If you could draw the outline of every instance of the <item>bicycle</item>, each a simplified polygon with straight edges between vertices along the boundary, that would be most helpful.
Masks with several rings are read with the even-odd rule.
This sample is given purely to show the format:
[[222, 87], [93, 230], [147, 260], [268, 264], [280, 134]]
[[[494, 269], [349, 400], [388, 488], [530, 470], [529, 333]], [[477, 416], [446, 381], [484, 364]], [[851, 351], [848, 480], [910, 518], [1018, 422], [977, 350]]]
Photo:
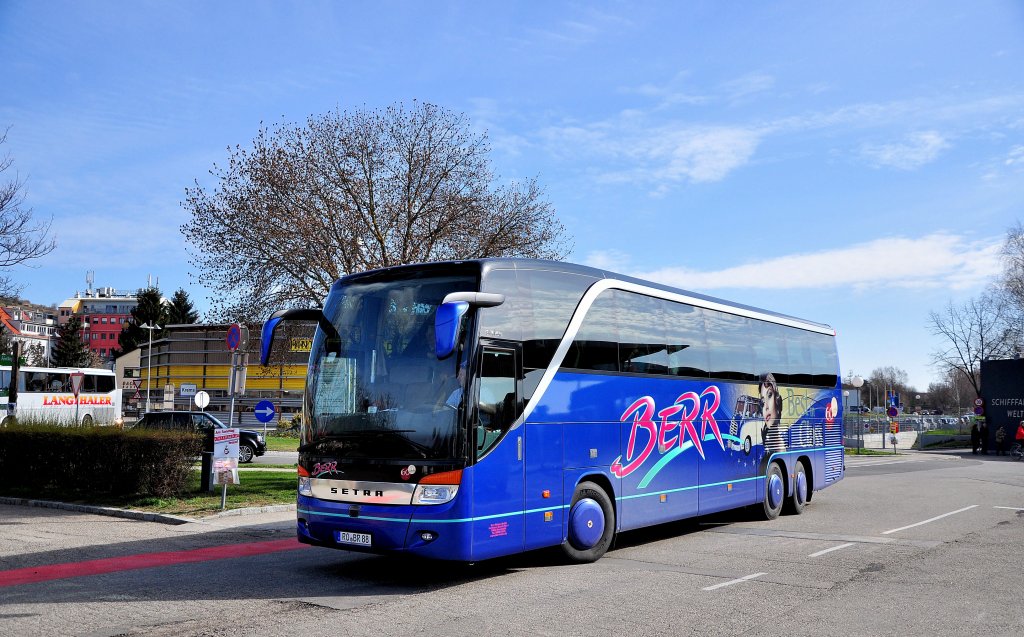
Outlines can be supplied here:
[[1024, 447], [1021, 442], [1016, 442], [1010, 449], [1010, 456], [1018, 460], [1024, 459]]

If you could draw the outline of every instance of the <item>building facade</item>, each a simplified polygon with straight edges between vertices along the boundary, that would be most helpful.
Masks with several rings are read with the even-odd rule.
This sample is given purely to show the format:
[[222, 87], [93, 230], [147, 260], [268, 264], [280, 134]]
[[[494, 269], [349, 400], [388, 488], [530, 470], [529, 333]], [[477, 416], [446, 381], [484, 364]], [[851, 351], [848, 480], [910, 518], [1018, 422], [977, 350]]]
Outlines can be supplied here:
[[[139, 348], [138, 373], [140, 377], [140, 391], [137, 399], [125, 392], [125, 412], [131, 417], [145, 412], [147, 395], [151, 410], [196, 410], [191, 392], [182, 395], [182, 386], [209, 394], [211, 402], [206, 409], [228, 424], [231, 400], [229, 389], [232, 354], [227, 347], [226, 338], [229, 324], [166, 325], [165, 337], [153, 341], [151, 355], [148, 343]], [[270, 400], [276, 406], [277, 416], [267, 427], [274, 428], [279, 422], [288, 423], [301, 409], [310, 345], [310, 338], [293, 338], [282, 363], [266, 367], [258, 365], [259, 329], [255, 326], [251, 331], [252, 337], [243, 340], [239, 358], [248, 357], [244, 395], [236, 395], [234, 423], [250, 427], [264, 427], [256, 419], [253, 409], [259, 401]]]
[[138, 305], [137, 292], [119, 292], [110, 287], [87, 289], [85, 293], [76, 292], [75, 296], [62, 302], [58, 309], [58, 323], [63, 325], [74, 316], [79, 316], [82, 322], [82, 339], [90, 351], [99, 355], [100, 359], [107, 363], [113, 362], [113, 351], [119, 349], [119, 338], [125, 322], [130, 319], [132, 310]]
[[57, 317], [55, 309], [35, 306], [8, 306], [0, 308], [0, 324], [9, 334], [13, 341], [22, 342], [22, 356], [32, 363], [38, 364], [49, 360], [57, 324]]

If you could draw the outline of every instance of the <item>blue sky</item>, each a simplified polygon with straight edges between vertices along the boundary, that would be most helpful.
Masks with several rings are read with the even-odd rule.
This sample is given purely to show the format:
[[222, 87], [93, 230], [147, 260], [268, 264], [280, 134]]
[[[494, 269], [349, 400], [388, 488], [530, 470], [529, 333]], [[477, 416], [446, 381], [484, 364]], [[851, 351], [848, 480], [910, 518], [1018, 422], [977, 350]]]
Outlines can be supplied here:
[[96, 285], [134, 290], [155, 275], [166, 294], [181, 286], [204, 308], [206, 291], [192, 283], [181, 225], [189, 220], [179, 203], [194, 180], [209, 186], [208, 169], [227, 158], [227, 146], [250, 144], [261, 123], [292, 122], [336, 108], [382, 107], [396, 101], [425, 100], [468, 115], [475, 127], [490, 134], [493, 165], [503, 181], [536, 175], [575, 242], [571, 259], [834, 325], [845, 374], [896, 364], [921, 391], [935, 377], [928, 355], [940, 343], [927, 332], [928, 312], [979, 293], [999, 271], [998, 248], [1006, 230], [1024, 216], [1024, 5], [1018, 2], [569, 3], [449, 2], [174, 2], [45, 2], [2, 0], [0, 9], [0, 126], [11, 126], [2, 152], [10, 153], [36, 215], [53, 218], [59, 248], [32, 268], [11, 271], [34, 302], [56, 303], [84, 287], [86, 270], [96, 271]]

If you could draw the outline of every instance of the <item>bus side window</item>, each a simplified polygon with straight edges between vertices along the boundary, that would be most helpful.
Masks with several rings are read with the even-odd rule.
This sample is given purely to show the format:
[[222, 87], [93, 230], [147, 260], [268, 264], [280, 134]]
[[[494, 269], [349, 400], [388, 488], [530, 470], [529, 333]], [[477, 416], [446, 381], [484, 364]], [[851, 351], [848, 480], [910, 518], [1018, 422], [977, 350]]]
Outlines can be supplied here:
[[479, 424], [477, 428], [477, 443], [478, 457], [487, 452], [508, 429], [517, 418], [518, 404], [516, 397], [516, 363], [514, 350], [485, 347], [482, 354], [479, 395], [477, 405]]

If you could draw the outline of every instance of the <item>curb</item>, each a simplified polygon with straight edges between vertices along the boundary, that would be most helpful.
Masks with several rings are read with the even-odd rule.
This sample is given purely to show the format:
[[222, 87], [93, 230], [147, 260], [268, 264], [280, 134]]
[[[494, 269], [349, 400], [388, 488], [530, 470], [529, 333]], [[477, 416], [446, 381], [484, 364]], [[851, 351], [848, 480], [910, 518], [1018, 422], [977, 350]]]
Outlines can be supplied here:
[[45, 508], [73, 511], [77, 512], [173, 525], [179, 525], [206, 521], [223, 517], [294, 511], [297, 505], [271, 505], [260, 507], [252, 507], [228, 510], [201, 518], [195, 518], [111, 507], [77, 504], [54, 501], [38, 500], [0, 496], [0, 504]]

